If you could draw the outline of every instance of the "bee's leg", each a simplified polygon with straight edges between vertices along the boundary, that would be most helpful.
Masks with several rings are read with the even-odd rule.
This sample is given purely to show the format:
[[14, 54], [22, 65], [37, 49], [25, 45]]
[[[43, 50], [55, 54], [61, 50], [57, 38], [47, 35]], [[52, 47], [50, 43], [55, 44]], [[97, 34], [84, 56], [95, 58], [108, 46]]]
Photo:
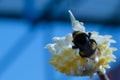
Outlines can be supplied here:
[[72, 46], [72, 49], [78, 49], [78, 47], [76, 46]]
[[89, 32], [88, 35], [89, 40], [90, 38], [92, 34], [92, 33]]
[[79, 47], [77, 47], [75, 42], [73, 41], [72, 41], [74, 44], [74, 46], [72, 46], [72, 49], [77, 49]]

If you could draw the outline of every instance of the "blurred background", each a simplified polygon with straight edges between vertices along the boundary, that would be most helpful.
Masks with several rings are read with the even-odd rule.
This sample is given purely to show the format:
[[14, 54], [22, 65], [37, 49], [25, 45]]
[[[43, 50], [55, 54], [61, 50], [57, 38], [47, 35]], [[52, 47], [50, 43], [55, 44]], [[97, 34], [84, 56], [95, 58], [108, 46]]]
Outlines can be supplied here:
[[68, 12], [68, 10], [71, 10], [76, 18], [77, 19], [82, 22], [84, 22], [85, 28], [86, 26], [86, 31], [98, 31], [101, 35], [105, 35], [108, 34], [113, 36], [113, 38], [118, 42], [115, 44], [110, 45], [119, 49], [115, 52], [117, 62], [115, 63], [110, 63], [111, 68], [107, 70], [107, 74], [111, 80], [120, 80], [120, 62], [119, 64], [120, 58], [120, 48], [119, 50], [120, 44], [120, 9], [119, 11], [120, 5], [120, 0], [0, 0], [0, 80], [99, 80], [97, 75], [95, 75], [92, 79], [88, 77], [75, 77], [67, 76], [56, 71], [54, 67], [53, 66], [49, 64], [50, 54], [48, 50], [44, 48], [46, 44], [51, 43], [52, 43], [52, 37], [59, 36], [64, 36], [68, 33], [69, 33], [73, 32]]

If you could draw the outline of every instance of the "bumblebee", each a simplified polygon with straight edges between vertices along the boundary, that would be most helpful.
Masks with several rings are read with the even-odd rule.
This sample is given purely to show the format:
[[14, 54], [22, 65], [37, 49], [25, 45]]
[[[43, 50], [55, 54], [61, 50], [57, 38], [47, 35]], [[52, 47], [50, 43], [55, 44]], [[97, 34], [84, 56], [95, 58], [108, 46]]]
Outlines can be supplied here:
[[72, 35], [73, 37], [73, 41], [72, 41], [74, 44], [75, 45], [71, 47], [74, 49], [79, 49], [80, 52], [79, 53], [80, 56], [83, 57], [91, 57], [95, 52], [97, 48], [97, 44], [95, 40], [94, 39], [90, 39], [90, 38], [92, 34], [93, 33], [89, 33], [87, 34], [83, 32], [78, 31], [74, 31]]

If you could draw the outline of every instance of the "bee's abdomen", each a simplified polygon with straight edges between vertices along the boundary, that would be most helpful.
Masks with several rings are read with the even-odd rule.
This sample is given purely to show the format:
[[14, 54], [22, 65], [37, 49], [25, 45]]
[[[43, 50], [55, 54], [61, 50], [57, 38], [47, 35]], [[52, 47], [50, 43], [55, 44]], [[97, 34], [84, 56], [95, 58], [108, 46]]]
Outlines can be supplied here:
[[96, 49], [95, 50], [85, 51], [80, 51], [79, 54], [81, 57], [89, 57], [93, 55], [95, 53]]
[[80, 53], [79, 51], [80, 56], [85, 57], [89, 57], [93, 55], [96, 51], [97, 47], [97, 45], [94, 41], [90, 46], [85, 46], [84, 49], [80, 49]]

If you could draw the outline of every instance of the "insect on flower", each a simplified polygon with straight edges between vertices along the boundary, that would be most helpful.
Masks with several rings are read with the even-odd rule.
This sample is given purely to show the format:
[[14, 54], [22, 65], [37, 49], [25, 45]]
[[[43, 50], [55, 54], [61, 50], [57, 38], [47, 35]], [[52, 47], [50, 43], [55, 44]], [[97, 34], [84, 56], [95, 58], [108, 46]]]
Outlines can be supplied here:
[[[117, 50], [116, 48], [109, 46], [112, 44], [110, 43], [115, 43], [115, 40], [112, 39], [112, 36], [108, 35], [99, 35], [99, 33], [94, 31], [92, 32], [87, 32], [85, 31], [85, 27], [82, 22], [77, 21], [71, 12], [70, 10], [69, 12], [70, 16], [72, 25], [72, 27], [74, 31], [73, 33], [70, 33], [65, 36], [61, 37], [54, 37], [53, 39], [54, 43], [50, 44], [47, 44], [46, 47], [50, 52], [52, 56], [51, 55], [50, 64], [52, 64], [55, 68], [56, 70], [67, 75], [74, 76], [90, 76], [90, 77], [94, 76], [94, 73], [98, 72], [104, 73], [106, 72], [105, 68], [110, 68], [109, 63], [111, 62], [115, 62], [116, 56], [112, 53]], [[79, 49], [79, 53], [78, 51]], [[101, 73], [97, 73], [99, 74]]]
[[74, 44], [75, 45], [71, 47], [74, 49], [79, 49], [79, 55], [82, 57], [88, 57], [92, 56], [95, 52], [97, 48], [97, 44], [95, 40], [94, 39], [90, 39], [91, 35], [91, 33], [86, 34], [86, 33], [78, 31], [74, 31], [72, 35], [73, 37], [73, 41], [72, 41]]

